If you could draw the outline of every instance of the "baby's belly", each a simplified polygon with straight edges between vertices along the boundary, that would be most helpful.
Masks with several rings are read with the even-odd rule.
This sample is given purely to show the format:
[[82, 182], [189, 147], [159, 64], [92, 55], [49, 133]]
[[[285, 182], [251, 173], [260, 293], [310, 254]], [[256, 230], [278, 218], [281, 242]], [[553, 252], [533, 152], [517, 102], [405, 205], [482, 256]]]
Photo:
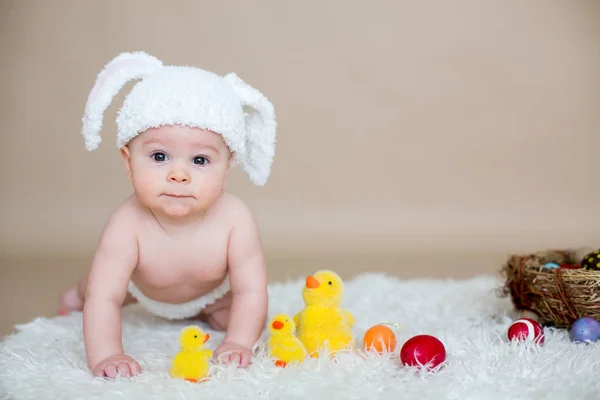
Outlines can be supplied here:
[[226, 278], [226, 270], [200, 276], [193, 274], [186, 273], [183, 271], [173, 271], [169, 274], [153, 274], [143, 270], [139, 270], [132, 276], [132, 280], [136, 287], [147, 297], [156, 301], [174, 304], [185, 303], [196, 299], [210, 293], [220, 285]]

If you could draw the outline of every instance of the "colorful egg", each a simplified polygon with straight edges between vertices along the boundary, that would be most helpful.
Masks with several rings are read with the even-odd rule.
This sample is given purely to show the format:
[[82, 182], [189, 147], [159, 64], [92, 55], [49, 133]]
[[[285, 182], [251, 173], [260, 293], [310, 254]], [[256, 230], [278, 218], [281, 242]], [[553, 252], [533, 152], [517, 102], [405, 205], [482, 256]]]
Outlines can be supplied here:
[[365, 334], [363, 340], [364, 348], [368, 351], [375, 351], [379, 353], [390, 352], [394, 351], [397, 343], [395, 333], [388, 327], [382, 324], [371, 327]]
[[544, 333], [542, 325], [533, 319], [525, 318], [521, 318], [514, 321], [509, 327], [507, 334], [508, 339], [511, 341], [520, 341], [533, 342], [540, 345], [544, 343]]
[[543, 267], [547, 269], [553, 269], [560, 268], [560, 265], [557, 263], [553, 262], [549, 262], [544, 264], [543, 263]]
[[588, 341], [595, 342], [600, 339], [600, 322], [590, 317], [584, 317], [576, 320], [572, 325], [569, 332], [571, 340], [575, 342], [584, 342]]
[[581, 267], [581, 265], [579, 264], [574, 264], [564, 263], [559, 266], [563, 269], [580, 269]]
[[410, 366], [416, 366], [421, 367], [425, 366], [429, 370], [434, 369], [446, 360], [446, 351], [442, 342], [434, 336], [424, 334], [415, 336], [406, 341], [402, 347], [400, 353], [400, 358], [403, 365]]
[[600, 249], [595, 251], [587, 254], [583, 259], [581, 263], [581, 267], [584, 269], [589, 270], [600, 270]]

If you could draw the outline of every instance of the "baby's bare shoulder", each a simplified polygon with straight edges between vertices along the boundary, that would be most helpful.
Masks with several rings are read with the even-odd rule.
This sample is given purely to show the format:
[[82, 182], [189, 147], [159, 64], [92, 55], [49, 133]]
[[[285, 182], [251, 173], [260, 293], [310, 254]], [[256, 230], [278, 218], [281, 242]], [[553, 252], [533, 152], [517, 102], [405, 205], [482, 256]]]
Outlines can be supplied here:
[[[105, 225], [98, 245], [97, 256], [99, 268], [104, 268], [109, 264], [114, 264], [121, 265], [122, 262], [126, 262], [128, 266], [134, 266], [136, 262], [138, 242], [137, 241], [137, 233], [139, 225], [139, 218], [135, 209], [135, 205], [131, 203], [131, 199], [127, 199], [112, 212]], [[114, 262], [116, 258], [120, 262]]]
[[234, 225], [250, 220], [255, 220], [252, 212], [246, 203], [241, 198], [225, 191], [219, 200], [218, 206], [219, 210], [218, 214], [227, 219]]
[[144, 217], [142, 208], [137, 200], [134, 196], [131, 196], [118, 206], [111, 214], [106, 225], [112, 227], [116, 227], [130, 231], [135, 231], [141, 221]]

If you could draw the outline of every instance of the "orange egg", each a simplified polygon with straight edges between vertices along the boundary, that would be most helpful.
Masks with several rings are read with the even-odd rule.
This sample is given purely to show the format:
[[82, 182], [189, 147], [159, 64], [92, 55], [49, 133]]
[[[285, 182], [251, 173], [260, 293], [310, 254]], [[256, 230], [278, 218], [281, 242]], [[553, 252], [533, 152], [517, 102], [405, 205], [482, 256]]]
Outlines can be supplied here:
[[396, 337], [393, 331], [389, 327], [382, 325], [376, 325], [367, 330], [364, 336], [363, 343], [366, 350], [371, 351], [375, 350], [379, 353], [387, 352], [391, 352], [395, 350], [397, 342], [396, 341]]

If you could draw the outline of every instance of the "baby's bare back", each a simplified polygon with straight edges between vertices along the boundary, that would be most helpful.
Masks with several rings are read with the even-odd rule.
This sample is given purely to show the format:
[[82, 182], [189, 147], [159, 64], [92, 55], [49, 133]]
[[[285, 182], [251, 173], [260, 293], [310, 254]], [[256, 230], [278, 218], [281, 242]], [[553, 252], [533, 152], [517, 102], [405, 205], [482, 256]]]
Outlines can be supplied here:
[[169, 232], [158, 223], [150, 213], [140, 207], [135, 198], [129, 199], [123, 206], [136, 215], [136, 235], [138, 239], [138, 262], [130, 280], [148, 297], [157, 301], [175, 304], [187, 302], [202, 296], [216, 288], [226, 278], [229, 237], [233, 226], [230, 216], [235, 214], [236, 200], [232, 195], [224, 193], [204, 219], [186, 229], [182, 229], [176, 233]]

